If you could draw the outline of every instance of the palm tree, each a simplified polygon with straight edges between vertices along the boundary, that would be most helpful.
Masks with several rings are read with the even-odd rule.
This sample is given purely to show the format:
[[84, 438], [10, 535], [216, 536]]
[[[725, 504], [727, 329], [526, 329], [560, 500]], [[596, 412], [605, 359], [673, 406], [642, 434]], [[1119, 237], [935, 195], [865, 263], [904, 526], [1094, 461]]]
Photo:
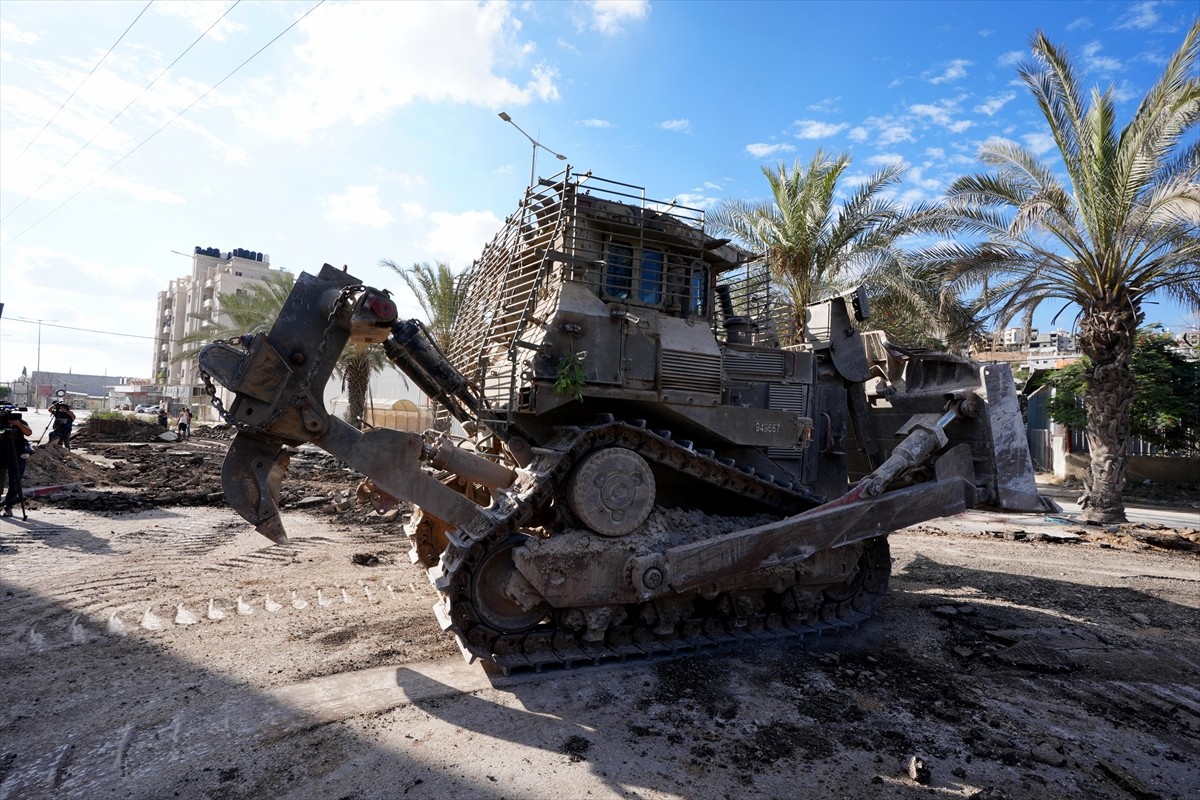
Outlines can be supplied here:
[[219, 313], [193, 314], [192, 317], [201, 321], [201, 330], [188, 335], [179, 341], [186, 346], [174, 360], [181, 361], [194, 359], [204, 345], [214, 340], [267, 331], [273, 323], [293, 287], [295, 278], [290, 272], [273, 271], [261, 280], [250, 282], [242, 291], [231, 293], [221, 293], [218, 298]]
[[[447, 264], [439, 261], [433, 267], [427, 262], [415, 263], [406, 270], [390, 259], [382, 259], [379, 264], [396, 272], [404, 281], [416, 299], [426, 317], [426, 326], [438, 348], [444, 353], [450, 354], [455, 326], [460, 311], [463, 307], [469, 290], [469, 273], [455, 275]], [[447, 415], [438, 413], [434, 428], [449, 431], [451, 422]]]
[[1144, 301], [1164, 294], [1194, 309], [1200, 307], [1200, 143], [1178, 146], [1200, 117], [1200, 80], [1196, 76], [1200, 22], [1194, 24], [1129, 123], [1117, 132], [1114, 91], [1094, 89], [1087, 104], [1068, 56], [1038, 31], [1031, 40], [1033, 60], [1019, 67], [1019, 74], [1035, 98], [1056, 141], [1067, 183], [1033, 153], [1011, 142], [985, 143], [979, 158], [995, 171], [960, 178], [947, 190], [951, 210], [967, 230], [987, 239], [974, 245], [946, 244], [930, 250], [931, 263], [939, 262], [955, 291], [979, 293], [978, 307], [1003, 326], [1019, 316], [1027, 326], [1035, 309], [1046, 299], [1078, 307], [1078, 344], [1092, 362], [1085, 395], [1086, 431], [1091, 457], [1082, 503], [1088, 521], [1109, 522], [1125, 520], [1122, 496], [1126, 478], [1125, 445], [1129, 435], [1133, 380], [1130, 362]]
[[805, 335], [805, 307], [831, 291], [839, 291], [858, 281], [873, 285], [877, 296], [892, 298], [896, 304], [917, 306], [926, 317], [937, 314], [937, 283], [928, 283], [912, 272], [900, 242], [906, 237], [947, 231], [947, 225], [936, 206], [920, 205], [904, 210], [886, 196], [900, 182], [907, 168], [893, 163], [871, 174], [844, 203], [838, 203], [838, 185], [852, 161], [846, 153], [832, 158], [819, 149], [806, 167], [798, 161], [789, 169], [783, 164], [762, 169], [773, 194], [770, 201], [725, 200], [708, 219], [715, 231], [733, 237], [768, 261], [772, 274], [790, 296], [796, 330]]
[[[250, 282], [240, 293], [222, 293], [219, 297], [219, 312], [207, 315], [195, 315], [203, 321], [202, 330], [184, 337], [180, 342], [186, 346], [175, 360], [194, 359], [205, 344], [215, 340], [266, 331], [273, 325], [294, 284], [294, 275], [286, 272], [272, 272], [262, 280]], [[363, 345], [351, 344], [344, 349], [335, 367], [335, 372], [342, 378], [348, 399], [347, 422], [359, 426], [363, 417], [370, 378], [373, 373], [381, 371], [388, 362], [380, 345]]]
[[428, 328], [437, 345], [445, 352], [449, 352], [454, 325], [469, 290], [469, 280], [467, 272], [456, 276], [448, 265], [441, 261], [432, 266], [427, 262], [415, 263], [409, 268], [402, 268], [391, 259], [383, 259], [379, 265], [392, 269], [403, 279], [425, 314]]
[[365, 415], [366, 401], [371, 375], [382, 370], [389, 363], [381, 345], [375, 344], [368, 345], [352, 343], [344, 349], [335, 368], [335, 373], [341, 378], [343, 391], [347, 393], [348, 405], [345, 417], [347, 422], [359, 426]]

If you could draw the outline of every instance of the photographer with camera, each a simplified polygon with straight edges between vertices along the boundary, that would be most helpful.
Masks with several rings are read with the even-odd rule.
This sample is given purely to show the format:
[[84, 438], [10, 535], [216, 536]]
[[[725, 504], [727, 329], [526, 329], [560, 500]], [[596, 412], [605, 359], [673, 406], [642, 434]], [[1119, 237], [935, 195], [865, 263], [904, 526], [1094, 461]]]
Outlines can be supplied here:
[[24, 471], [25, 461], [29, 448], [26, 438], [32, 435], [32, 430], [23, 420], [19, 413], [8, 411], [0, 412], [0, 472], [6, 473], [7, 481], [7, 490], [3, 503], [3, 517], [12, 517], [12, 507], [19, 502], [23, 505], [23, 490], [21, 480]]
[[53, 444], [56, 439], [61, 442], [64, 448], [69, 451], [71, 432], [76, 415], [66, 402], [58, 400], [47, 409], [53, 418], [53, 426], [49, 443]]

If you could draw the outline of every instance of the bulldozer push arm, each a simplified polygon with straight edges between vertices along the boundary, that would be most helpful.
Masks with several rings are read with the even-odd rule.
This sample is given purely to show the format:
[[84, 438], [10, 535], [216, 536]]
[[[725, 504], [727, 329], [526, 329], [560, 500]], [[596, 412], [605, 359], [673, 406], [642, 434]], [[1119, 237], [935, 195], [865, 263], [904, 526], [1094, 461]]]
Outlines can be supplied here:
[[[344, 347], [351, 341], [365, 344], [382, 342], [391, 337], [397, 310], [385, 292], [364, 287], [346, 273], [326, 264], [318, 276], [301, 274], [269, 333], [209, 344], [200, 352], [200, 367], [206, 381], [215, 380], [236, 394], [228, 410], [213, 396], [215, 406], [238, 431], [222, 466], [222, 483], [230, 506], [276, 544], [288, 540], [279, 513], [280, 484], [290, 458], [284, 446], [311, 442], [368, 476], [386, 493], [436, 511], [437, 516], [455, 527], [467, 525], [480, 513], [480, 508], [421, 470], [421, 460], [433, 452], [421, 435], [386, 429], [360, 431], [327, 413], [322, 392]], [[494, 480], [494, 464], [462, 452], [453, 463], [460, 470], [483, 480]]]

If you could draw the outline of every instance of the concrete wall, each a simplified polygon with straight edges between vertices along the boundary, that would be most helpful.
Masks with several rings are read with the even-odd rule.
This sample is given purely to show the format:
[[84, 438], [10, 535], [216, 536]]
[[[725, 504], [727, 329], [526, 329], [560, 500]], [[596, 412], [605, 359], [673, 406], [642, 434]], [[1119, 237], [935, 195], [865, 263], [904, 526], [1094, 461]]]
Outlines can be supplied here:
[[[1130, 484], [1141, 483], [1147, 480], [1168, 485], [1200, 483], [1200, 459], [1192, 458], [1155, 456], [1128, 456], [1127, 460], [1128, 480]], [[1090, 462], [1090, 456], [1085, 453], [1070, 453], [1065, 456], [1065, 474], [1060, 477], [1081, 479]]]

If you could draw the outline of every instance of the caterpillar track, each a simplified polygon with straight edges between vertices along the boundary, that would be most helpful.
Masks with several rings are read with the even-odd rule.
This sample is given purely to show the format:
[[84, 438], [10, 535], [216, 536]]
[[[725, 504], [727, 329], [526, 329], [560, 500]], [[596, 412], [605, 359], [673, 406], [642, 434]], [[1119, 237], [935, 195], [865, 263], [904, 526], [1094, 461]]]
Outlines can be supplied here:
[[[867, 293], [831, 298], [796, 313], [752, 255], [703, 232], [703, 213], [669, 204], [631, 202], [627, 184], [606, 197], [601, 179], [568, 173], [536, 185], [469, 272], [452, 340], [439, 342], [418, 320], [400, 320], [389, 295], [325, 264], [318, 275], [301, 274], [270, 331], [204, 347], [199, 362], [216, 410], [239, 430], [221, 471], [226, 497], [239, 514], [275, 542], [287, 541], [277, 502], [288, 459], [286, 446], [312, 442], [370, 479], [362, 488], [378, 509], [408, 500], [414, 510], [406, 529], [413, 556], [440, 595], [434, 613], [468, 658], [489, 661], [506, 671], [595, 663], [812, 633], [859, 624], [877, 609], [888, 591], [889, 531], [984, 504], [1010, 511], [1042, 511], [1009, 367], [979, 364], [951, 354], [906, 352], [860, 326], [870, 313]], [[438, 430], [419, 432], [353, 426], [328, 414], [321, 395], [340, 354], [348, 343], [375, 344], [445, 415]], [[802, 316], [804, 331], [783, 330]]]
[[512, 602], [486, 589], [498, 583], [495, 575], [479, 578], [497, 554], [539, 534], [528, 528], [563, 494], [567, 478], [583, 456], [611, 446], [635, 450], [654, 463], [695, 480], [709, 489], [731, 492], [770, 508], [781, 516], [817, 506], [824, 500], [799, 486], [762, 478], [728, 460], [718, 461], [710, 451], [696, 452], [691, 443], [674, 441], [668, 431], [647, 431], [644, 421], [614, 422], [609, 420], [583, 428], [562, 429], [553, 443], [539, 450], [533, 463], [522, 472], [521, 487], [506, 497], [486, 526], [442, 532], [445, 549], [432, 564], [429, 553], [440, 543], [433, 541], [434, 530], [427, 517], [410, 526], [414, 560], [424, 566], [441, 599], [434, 609], [443, 628], [455, 634], [465, 654], [492, 662], [505, 671], [574, 665], [720, 647], [743, 641], [806, 635], [855, 625], [869, 617], [886, 595], [891, 567], [886, 537], [847, 546], [854, 568], [849, 576], [829, 587], [813, 581], [802, 566], [763, 573], [763, 585], [748, 585], [736, 590], [694, 591], [644, 603], [601, 609], [605, 623], [600, 635], [586, 621], [597, 616], [597, 608], [552, 608], [537, 605], [528, 613], [545, 615], [526, 630], [511, 633], [485, 621], [498, 615], [487, 604]]

